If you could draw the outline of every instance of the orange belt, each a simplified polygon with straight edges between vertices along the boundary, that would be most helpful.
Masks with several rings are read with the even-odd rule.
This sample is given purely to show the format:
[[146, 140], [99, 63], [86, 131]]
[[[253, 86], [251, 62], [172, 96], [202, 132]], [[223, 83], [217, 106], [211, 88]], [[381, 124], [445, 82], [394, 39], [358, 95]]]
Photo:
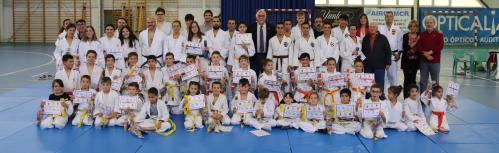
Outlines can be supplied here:
[[438, 118], [438, 128], [440, 131], [441, 127], [443, 121], [443, 118], [445, 114], [444, 112], [434, 112], [433, 110], [432, 114], [437, 116]]
[[313, 90], [308, 90], [308, 91], [300, 89], [296, 89], [296, 91], [301, 93], [305, 95], [304, 97], [306, 98], [304, 99], [308, 99], [313, 92], [311, 91]]
[[280, 102], [279, 100], [279, 96], [278, 91], [272, 91], [269, 93], [272, 93], [275, 99], [276, 104], [274, 105], [277, 106], [278, 106]]

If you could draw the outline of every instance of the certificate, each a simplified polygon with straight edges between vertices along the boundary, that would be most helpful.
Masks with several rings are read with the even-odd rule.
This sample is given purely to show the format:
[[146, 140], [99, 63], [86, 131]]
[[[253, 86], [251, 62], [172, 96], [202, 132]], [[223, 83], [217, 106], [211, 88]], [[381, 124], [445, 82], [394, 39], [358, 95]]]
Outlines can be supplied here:
[[269, 80], [265, 80], [264, 83], [264, 87], [268, 89], [270, 91], [280, 91], [280, 82], [276, 81]]
[[359, 86], [364, 86], [364, 87], [368, 86], [372, 86], [372, 85], [374, 82], [374, 74], [372, 73], [356, 73], [355, 76], [356, 81], [355, 79], [356, 83], [357, 82]]
[[238, 100], [237, 111], [239, 113], [249, 113], [254, 111], [254, 103], [252, 101], [244, 100]]
[[137, 104], [139, 100], [137, 96], [120, 96], [120, 103], [119, 105], [120, 109], [130, 109], [134, 110], [137, 109]]
[[186, 41], [186, 52], [189, 54], [198, 55], [202, 55], [202, 51], [203, 52], [201, 44], [199, 43], [192, 42], [188, 41], [187, 43]]
[[289, 118], [298, 118], [300, 115], [300, 111], [301, 105], [297, 104], [298, 105], [294, 104], [290, 104], [292, 105], [286, 105], [285, 107], [283, 116]]
[[321, 110], [321, 106], [320, 108], [318, 104], [317, 106], [310, 106], [305, 109], [307, 109], [306, 111], [307, 119], [313, 119], [320, 120], [324, 119], [324, 113], [322, 108]]
[[355, 108], [353, 104], [336, 104], [336, 116], [339, 118], [349, 119], [354, 118], [354, 108]]
[[187, 66], [183, 68], [183, 71], [184, 75], [182, 77], [182, 81], [185, 81], [195, 77], [199, 75], [198, 74], [197, 65], [193, 65], [195, 64], [188, 66]]
[[189, 96], [189, 109], [193, 110], [200, 109], [205, 107], [205, 98], [204, 94], [199, 94], [201, 95]]
[[381, 103], [364, 103], [364, 108], [363, 106], [362, 112], [363, 118], [375, 118], [379, 116], [379, 113], [381, 109]]
[[224, 77], [224, 73], [223, 68], [225, 67], [219, 66], [208, 66], [207, 70], [207, 74], [209, 79], [222, 79]]
[[236, 69], [233, 73], [233, 82], [234, 84], [238, 84], [240, 79], [245, 78], [249, 80], [250, 82], [251, 80], [251, 75], [249, 71], [237, 70]]
[[246, 33], [244, 34], [236, 34], [236, 40], [235, 40], [237, 45], [245, 44], [249, 44], [253, 43], [252, 36], [252, 34], [250, 33]]
[[316, 68], [314, 67], [301, 67], [296, 70], [298, 75], [297, 77], [298, 81], [305, 81], [312, 80], [316, 80], [317, 78]]
[[114, 56], [116, 60], [117, 59], [122, 59], [124, 57], [123, 54], [123, 49], [121, 48], [113, 48], [106, 50], [107, 54], [110, 54]]
[[345, 75], [343, 74], [337, 74], [330, 76], [327, 78], [327, 82], [326, 84], [328, 88], [337, 87], [345, 86], [346, 82], [345, 84]]
[[458, 95], [460, 86], [459, 84], [454, 82], [451, 80], [449, 80], [448, 85], [446, 92], [446, 95], [450, 96], [454, 96], [454, 97]]
[[60, 101], [47, 100], [43, 101], [45, 102], [44, 109], [44, 114], [51, 115], [60, 115], [62, 111], [62, 107], [63, 108]]
[[86, 103], [90, 102], [93, 95], [93, 92], [89, 91], [75, 90], [74, 94], [75, 98], [74, 103], [78, 103], [78, 104], [82, 103]]

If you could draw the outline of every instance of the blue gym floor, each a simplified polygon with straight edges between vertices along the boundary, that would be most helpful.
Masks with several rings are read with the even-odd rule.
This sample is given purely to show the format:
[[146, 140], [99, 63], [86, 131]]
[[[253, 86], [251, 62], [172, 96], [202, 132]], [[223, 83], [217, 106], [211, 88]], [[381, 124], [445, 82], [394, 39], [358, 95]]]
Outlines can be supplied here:
[[[205, 129], [199, 130], [193, 133], [185, 131], [183, 125], [183, 116], [172, 116], [177, 126], [177, 131], [165, 138], [154, 133], [147, 134], [143, 140], [137, 138], [117, 127], [102, 129], [85, 126], [79, 128], [69, 125], [62, 129], [42, 129], [35, 126], [35, 115], [41, 99], [47, 98], [51, 91], [49, 81], [40, 81], [34, 76], [43, 72], [53, 74], [54, 66], [51, 55], [54, 47], [39, 45], [10, 45], [0, 44], [0, 117], [0, 153], [108, 153], [112, 152], [129, 153], [168, 152], [176, 153], [181, 152], [194, 152], [198, 153], [209, 152], [234, 153], [257, 152], [288, 153], [342, 152], [381, 153], [422, 153], [426, 152], [437, 153], [443, 152], [456, 153], [491, 153], [499, 151], [499, 120], [498, 83], [485, 78], [479, 79], [452, 78], [450, 74], [451, 68], [443, 65], [449, 65], [452, 56], [444, 56], [441, 76], [442, 82], [452, 79], [462, 84], [460, 96], [456, 98], [460, 109], [448, 116], [451, 129], [450, 133], [427, 137], [417, 132], [399, 132], [391, 130], [385, 130], [390, 137], [378, 141], [368, 140], [359, 136], [347, 135], [330, 135], [319, 133], [306, 133], [300, 130], [290, 129], [285, 130], [276, 128], [272, 130], [270, 136], [257, 137], [248, 132], [254, 129], [249, 127], [241, 128], [235, 125], [231, 133], [207, 133]], [[452, 55], [447, 51], [445, 54]]]

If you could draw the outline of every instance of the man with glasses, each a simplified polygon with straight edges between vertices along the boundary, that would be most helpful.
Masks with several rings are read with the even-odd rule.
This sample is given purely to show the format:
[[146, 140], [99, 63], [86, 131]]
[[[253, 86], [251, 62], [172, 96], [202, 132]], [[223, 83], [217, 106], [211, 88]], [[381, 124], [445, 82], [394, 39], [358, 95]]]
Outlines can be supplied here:
[[206, 32], [212, 29], [213, 27], [212, 23], [213, 13], [211, 10], [205, 10], [203, 14], [205, 22], [200, 27], [201, 32], [205, 33]]
[[257, 22], [252, 24], [248, 26], [248, 33], [252, 33], [252, 37], [256, 48], [256, 52], [255, 55], [250, 58], [250, 66], [257, 74], [258, 77], [260, 73], [261, 72], [263, 63], [265, 59], [267, 56], [267, 52], [269, 41], [269, 39], [275, 35], [275, 29], [273, 25], [267, 22], [267, 15], [265, 11], [266, 10], [261, 9], [259, 10], [258, 10], [256, 14], [256, 18]]
[[165, 9], [158, 7], [155, 12], [155, 13], [157, 20], [157, 26], [158, 30], [159, 30], [165, 34], [165, 36], [167, 36], [171, 34], [171, 23], [166, 21], [165, 20]]

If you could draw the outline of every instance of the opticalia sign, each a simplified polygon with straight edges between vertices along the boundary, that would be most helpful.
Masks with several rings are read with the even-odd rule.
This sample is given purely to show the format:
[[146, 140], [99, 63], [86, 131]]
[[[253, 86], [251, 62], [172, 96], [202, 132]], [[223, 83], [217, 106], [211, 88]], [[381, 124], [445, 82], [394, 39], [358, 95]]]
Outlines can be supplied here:
[[499, 9], [486, 9], [482, 8], [468, 9], [435, 8], [421, 8], [419, 13], [420, 29], [423, 30], [425, 29], [425, 20], [430, 18], [424, 18], [427, 16], [432, 16], [436, 21], [436, 28], [444, 33], [444, 42], [449, 45], [470, 44], [474, 43], [475, 30], [474, 25], [475, 27], [474, 21], [476, 20], [478, 43], [480, 45], [497, 45], [499, 42], [499, 36], [497, 36], [499, 29], [499, 15], [495, 15], [497, 11], [499, 14]]

